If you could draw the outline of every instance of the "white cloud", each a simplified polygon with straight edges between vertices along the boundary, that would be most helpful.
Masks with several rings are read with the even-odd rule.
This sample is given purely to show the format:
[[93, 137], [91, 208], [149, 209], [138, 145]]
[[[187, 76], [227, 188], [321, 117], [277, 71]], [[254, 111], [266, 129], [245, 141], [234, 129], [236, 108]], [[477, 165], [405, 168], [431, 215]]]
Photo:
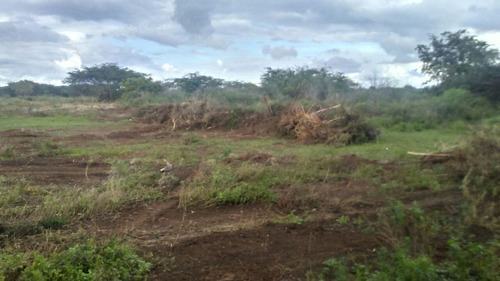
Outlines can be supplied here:
[[67, 37], [72, 41], [76, 42], [80, 42], [84, 40], [86, 36], [86, 34], [82, 32], [76, 31], [61, 31], [59, 33]]
[[167, 63], [164, 63], [161, 67], [164, 71], [169, 72], [176, 72], [179, 70], [172, 65]]
[[[91, 65], [109, 62], [141, 71], [156, 77], [163, 75], [181, 75], [187, 72], [197, 72], [237, 80], [258, 81], [264, 67], [291, 67], [309, 64], [311, 66], [329, 65], [348, 73], [350, 77], [359, 77], [371, 69], [380, 69], [416, 85], [426, 78], [409, 66], [419, 62], [415, 50], [416, 45], [429, 43], [428, 35], [466, 28], [496, 48], [500, 48], [500, 2], [496, 0], [443, 0], [439, 1], [401, 0], [300, 1], [296, 0], [180, 0], [158, 1], [130, 0], [36, 0], [3, 0], [0, 15], [0, 82], [17, 81], [24, 76], [48, 83], [66, 78], [68, 69], [82, 65]], [[332, 49], [340, 50], [334, 54], [325, 52]]]
[[74, 52], [70, 51], [66, 51], [69, 53], [69, 57], [67, 59], [61, 60], [56, 60], [54, 61], [57, 66], [65, 70], [71, 70], [76, 68], [80, 68], [82, 65], [82, 61], [80, 56]]

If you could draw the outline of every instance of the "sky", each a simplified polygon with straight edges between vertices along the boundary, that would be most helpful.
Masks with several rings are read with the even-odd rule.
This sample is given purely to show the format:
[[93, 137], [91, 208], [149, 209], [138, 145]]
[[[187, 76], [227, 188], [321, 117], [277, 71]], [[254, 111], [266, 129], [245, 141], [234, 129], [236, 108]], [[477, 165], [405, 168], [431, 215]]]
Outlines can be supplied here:
[[258, 83], [266, 67], [281, 68], [305, 66], [313, 68], [325, 67], [334, 72], [342, 72], [357, 82], [365, 85], [374, 77], [389, 77], [396, 86], [410, 85], [419, 87], [429, 79], [420, 72], [420, 63], [415, 48], [419, 44], [429, 44], [429, 35], [464, 29], [500, 50], [500, 1], [496, 0], [303, 0], [54, 0], [1, 0], [0, 19], [0, 85], [25, 79], [41, 83], [60, 85], [69, 72], [82, 67], [111, 62], [149, 75], [156, 80], [175, 78], [194, 72], [228, 80], [236, 80]]

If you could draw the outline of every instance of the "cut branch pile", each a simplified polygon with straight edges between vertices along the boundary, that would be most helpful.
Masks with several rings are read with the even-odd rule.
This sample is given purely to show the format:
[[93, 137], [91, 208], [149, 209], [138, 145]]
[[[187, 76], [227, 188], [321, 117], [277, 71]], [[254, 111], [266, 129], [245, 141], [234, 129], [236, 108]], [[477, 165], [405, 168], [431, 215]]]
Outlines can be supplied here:
[[[283, 136], [295, 138], [304, 143], [323, 143], [331, 145], [339, 146], [375, 140], [379, 132], [364, 122], [358, 116], [349, 113], [339, 105], [314, 111], [310, 110], [306, 111], [303, 106], [293, 105], [282, 114], [278, 126]], [[337, 109], [333, 117], [327, 118], [331, 115], [326, 112]]]
[[340, 105], [333, 106], [321, 109], [307, 110], [302, 106], [292, 105], [286, 108], [272, 109], [268, 100], [264, 99], [268, 112], [255, 112], [241, 109], [227, 110], [219, 108], [210, 108], [206, 99], [199, 101], [190, 100], [184, 103], [167, 105], [142, 110], [137, 116], [145, 121], [165, 124], [172, 130], [210, 129], [214, 128], [223, 129], [236, 129], [250, 128], [255, 135], [260, 132], [276, 134], [276, 132], [281, 136], [296, 139], [303, 143], [322, 143], [330, 145], [340, 146], [376, 140], [379, 132], [365, 122], [357, 115], [349, 113]]

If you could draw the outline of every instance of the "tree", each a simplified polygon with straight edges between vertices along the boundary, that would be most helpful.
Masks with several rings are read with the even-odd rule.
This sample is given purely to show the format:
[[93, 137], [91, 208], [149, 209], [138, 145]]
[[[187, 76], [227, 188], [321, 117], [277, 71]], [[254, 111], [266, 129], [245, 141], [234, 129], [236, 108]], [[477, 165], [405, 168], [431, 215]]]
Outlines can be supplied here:
[[63, 81], [66, 84], [83, 86], [89, 90], [96, 93], [100, 101], [105, 101], [116, 100], [121, 96], [120, 83], [130, 78], [135, 78], [146, 77], [145, 74], [136, 72], [127, 68], [122, 68], [112, 63], [104, 63], [104, 64], [88, 67], [84, 67], [68, 73], [69, 76]]
[[8, 83], [8, 87], [10, 90], [11, 96], [31, 97], [36, 95], [37, 83], [34, 82], [29, 80], [20, 80], [22, 81]]
[[278, 94], [293, 98], [302, 98], [307, 96], [323, 100], [334, 93], [347, 92], [353, 89], [357, 85], [342, 73], [332, 73], [325, 68], [321, 68], [295, 67], [297, 68], [279, 69], [266, 68], [265, 72], [261, 77], [261, 85], [266, 95], [273, 96]]
[[223, 85], [224, 80], [207, 76], [201, 75], [197, 73], [190, 73], [186, 75], [182, 78], [177, 78], [173, 80], [173, 85], [188, 93], [193, 93], [199, 91], [203, 96], [205, 93], [205, 89], [210, 88], [217, 88]]
[[482, 96], [494, 102], [500, 103], [500, 65], [498, 64], [478, 69], [470, 75], [467, 78], [464, 82], [465, 88], [469, 89], [473, 93], [477, 95]]
[[152, 78], [139, 77], [137, 78], [129, 78], [123, 82], [120, 83], [123, 92], [122, 99], [134, 99], [143, 97], [151, 95], [156, 95], [163, 90], [163, 86], [161, 82], [153, 81]]
[[477, 40], [475, 36], [468, 35], [467, 30], [460, 30], [456, 32], [442, 32], [440, 36], [430, 35], [430, 45], [418, 45], [416, 48], [419, 57], [423, 63], [422, 71], [430, 76], [432, 80], [442, 83], [448, 83], [455, 80], [464, 78], [472, 73], [477, 69], [487, 67], [495, 64], [499, 57], [498, 50], [492, 48], [485, 42]]

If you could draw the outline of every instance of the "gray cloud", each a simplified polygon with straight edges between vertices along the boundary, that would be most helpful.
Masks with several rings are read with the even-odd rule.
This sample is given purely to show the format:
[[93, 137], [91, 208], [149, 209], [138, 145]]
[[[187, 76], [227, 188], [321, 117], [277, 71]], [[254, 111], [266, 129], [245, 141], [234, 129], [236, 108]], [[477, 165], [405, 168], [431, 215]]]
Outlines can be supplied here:
[[316, 64], [320, 67], [325, 67], [330, 69], [336, 72], [352, 73], [359, 72], [361, 68], [362, 64], [356, 60], [338, 56], [334, 56], [324, 61], [316, 61]]
[[262, 49], [262, 53], [267, 55], [268, 53], [273, 59], [278, 60], [280, 60], [284, 58], [293, 58], [297, 57], [298, 54], [296, 49], [292, 46], [288, 48], [284, 46], [270, 47], [269, 45], [265, 45]]
[[[249, 67], [241, 70], [238, 60], [244, 57], [246, 63], [259, 61], [258, 66], [286, 67], [311, 63], [320, 66], [330, 66], [336, 70], [354, 74], [367, 67], [386, 65], [398, 66], [418, 61], [414, 48], [419, 44], [428, 42], [428, 34], [433, 34], [467, 28], [478, 34], [489, 32], [493, 38], [500, 29], [500, 4], [499, 0], [425, 1], [408, 5], [409, 1], [380, 0], [320, 0], [314, 1], [292, 0], [164, 0], [3, 0], [0, 15], [0, 77], [15, 80], [24, 75], [51, 80], [64, 78], [65, 70], [53, 62], [79, 57], [83, 64], [114, 62], [130, 67], [134, 66], [159, 71], [159, 65], [166, 63], [174, 64], [178, 69], [199, 68], [199, 72], [212, 71], [196, 60], [212, 62], [220, 58], [234, 76], [239, 72], [250, 78], [252, 71]], [[263, 69], [253, 69], [254, 77], [259, 77]], [[189, 51], [200, 51], [198, 56], [189, 55]], [[301, 50], [300, 56], [292, 44]], [[183, 66], [183, 61], [189, 61], [189, 65]]]
[[124, 1], [114, 0], [87, 0], [83, 1], [77, 0], [48, 0], [34, 1], [12, 0], [3, 0], [5, 3], [4, 10], [25, 14], [25, 13], [43, 15], [52, 15], [67, 19], [78, 21], [84, 21], [88, 20], [93, 21], [110, 20], [114, 20], [127, 23], [137, 22], [151, 15], [151, 12], [156, 13], [161, 12], [163, 7], [160, 1], [153, 1], [131, 0]]
[[68, 38], [52, 31], [49, 28], [38, 25], [37, 23], [28, 19], [24, 21], [4, 22], [0, 22], [0, 41], [4, 43], [7, 42], [63, 42], [68, 40]]
[[468, 8], [467, 12], [461, 23], [466, 26], [472, 26], [479, 30], [487, 31], [498, 30], [500, 23], [500, 5], [495, 5], [489, 1], [481, 1], [476, 4], [472, 5]]
[[211, 7], [214, 4], [208, 1], [184, 0], [175, 0], [175, 7], [174, 14], [173, 18], [183, 27], [186, 32], [194, 34], [210, 34], [213, 29], [211, 23], [211, 17], [210, 13]]

